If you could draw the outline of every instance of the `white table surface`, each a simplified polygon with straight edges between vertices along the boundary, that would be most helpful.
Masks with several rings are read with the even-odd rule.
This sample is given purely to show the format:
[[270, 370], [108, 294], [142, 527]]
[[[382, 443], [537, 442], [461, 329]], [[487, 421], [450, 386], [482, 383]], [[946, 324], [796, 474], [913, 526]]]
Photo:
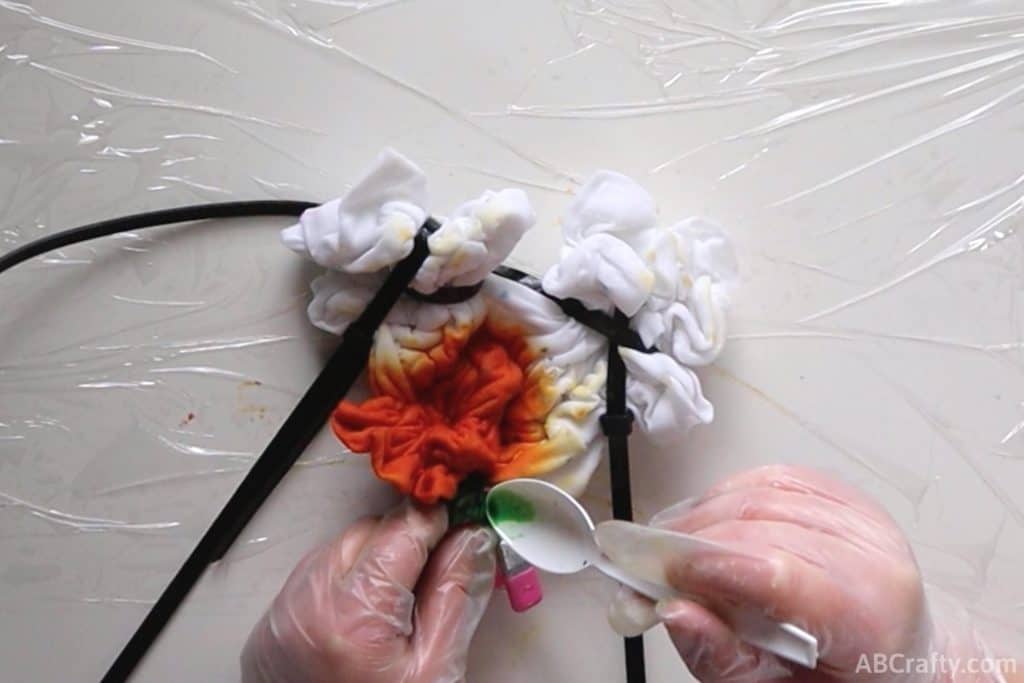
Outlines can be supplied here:
[[[529, 191], [541, 220], [515, 253], [515, 263], [538, 273], [553, 260], [559, 213], [585, 176], [602, 166], [630, 174], [655, 193], [666, 221], [699, 212], [719, 220], [736, 239], [744, 274], [725, 354], [701, 375], [718, 417], [673, 452], [658, 453], [634, 439], [634, 491], [641, 519], [740, 468], [775, 462], [808, 463], [839, 474], [881, 497], [910, 535], [929, 580], [968, 605], [978, 620], [1024, 631], [1020, 568], [1024, 553], [1024, 251], [1019, 230], [1024, 203], [1024, 17], [1015, 1], [844, 2], [681, 0], [229, 0], [1, 2], [0, 7], [0, 248], [6, 250], [54, 230], [141, 210], [217, 200], [275, 197], [325, 200], [344, 191], [384, 145], [398, 148], [428, 171], [437, 213], [488, 187], [517, 186]], [[314, 375], [334, 340], [311, 329], [303, 313], [311, 271], [276, 241], [282, 218], [164, 229], [76, 246], [24, 265], [0, 278], [0, 657], [6, 681], [97, 680]], [[323, 433], [267, 503], [226, 560], [206, 575], [138, 673], [141, 681], [236, 681], [238, 652], [251, 626], [303, 551], [394, 500], [364, 462]], [[492, 603], [471, 655], [471, 682], [621, 681], [622, 647], [603, 619], [610, 584], [592, 577], [548, 581], [544, 606], [520, 617], [499, 600]], [[651, 682], [685, 678], [662, 632], [647, 637]], [[607, 476], [597, 476], [584, 502], [599, 516], [608, 514]]]

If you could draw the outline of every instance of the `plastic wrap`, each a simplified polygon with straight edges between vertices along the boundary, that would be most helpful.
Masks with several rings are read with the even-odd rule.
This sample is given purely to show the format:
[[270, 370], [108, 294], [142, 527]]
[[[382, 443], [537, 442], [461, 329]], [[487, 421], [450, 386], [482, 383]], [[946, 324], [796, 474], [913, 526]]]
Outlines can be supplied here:
[[[724, 354], [699, 374], [718, 418], [668, 455], [635, 440], [633, 495], [641, 518], [741, 467], [773, 462], [812, 464], [840, 474], [882, 499], [908, 532], [928, 579], [969, 607], [979, 621], [1020, 640], [1024, 624], [1018, 569], [1024, 558], [1024, 249], [1021, 242], [1024, 72], [1024, 16], [1014, 1], [713, 2], [709, 0], [543, 0], [459, 3], [424, 0], [215, 0], [151, 4], [114, 0], [85, 3], [0, 1], [0, 248], [5, 250], [52, 231], [139, 210], [232, 198], [288, 197], [323, 200], [339, 195], [383, 146], [395, 146], [422, 162], [439, 205], [449, 205], [486, 187], [518, 186], [530, 193], [539, 224], [513, 254], [513, 264], [538, 273], [551, 264], [560, 239], [555, 222], [580, 184], [595, 168], [617, 168], [650, 189], [665, 216], [707, 215], [725, 227], [737, 244], [742, 275]], [[311, 327], [304, 314], [311, 271], [276, 242], [283, 221], [265, 219], [183, 226], [120, 236], [52, 253], [5, 274], [0, 282], [0, 656], [18, 680], [97, 679], [315, 374], [335, 340]], [[301, 553], [360, 515], [385, 509], [393, 494], [323, 433], [224, 560], [207, 575], [144, 665], [144, 680], [231, 680], [244, 637]], [[610, 586], [595, 576], [548, 582], [546, 607], [521, 617], [492, 604], [471, 659], [470, 675], [491, 681], [604, 680], [621, 665], [621, 648], [601, 616]], [[677, 680], [678, 661], [659, 635], [649, 640], [650, 681]], [[607, 480], [599, 473], [583, 500], [599, 518], [607, 513]], [[568, 633], [593, 644], [584, 650], [544, 647]]]

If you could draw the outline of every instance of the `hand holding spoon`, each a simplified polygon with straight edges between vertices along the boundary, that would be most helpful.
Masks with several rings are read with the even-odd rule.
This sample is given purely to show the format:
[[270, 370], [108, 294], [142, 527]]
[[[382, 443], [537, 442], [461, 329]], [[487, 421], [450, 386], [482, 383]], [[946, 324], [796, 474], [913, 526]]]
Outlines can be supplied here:
[[[553, 484], [536, 479], [513, 479], [494, 486], [487, 495], [487, 517], [497, 534], [529, 563], [544, 571], [560, 574], [572, 574], [591, 566], [654, 601], [683, 596], [665, 581], [662, 562], [639, 563], [639, 571], [626, 571], [620, 564], [626, 557], [609, 557], [602, 552], [600, 542], [627, 537], [643, 544], [644, 555], [652, 557], [677, 555], [681, 541], [695, 551], [722, 551], [719, 546], [695, 537], [619, 521], [605, 522], [597, 531], [587, 512], [573, 497]], [[814, 668], [817, 660], [817, 640], [810, 634], [791, 624], [775, 622], [756, 612], [734, 608], [724, 610], [722, 614], [743, 640], [803, 666]], [[622, 543], [609, 544], [623, 548]]]

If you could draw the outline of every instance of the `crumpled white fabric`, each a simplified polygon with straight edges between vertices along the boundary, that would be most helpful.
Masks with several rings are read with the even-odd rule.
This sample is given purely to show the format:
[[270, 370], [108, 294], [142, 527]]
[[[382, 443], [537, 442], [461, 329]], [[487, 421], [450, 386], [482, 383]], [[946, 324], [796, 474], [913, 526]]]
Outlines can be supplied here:
[[428, 214], [425, 208], [428, 201], [425, 174], [411, 162], [393, 150], [387, 149], [381, 153], [372, 169], [344, 196], [303, 212], [299, 223], [284, 230], [281, 235], [284, 245], [329, 269], [352, 273], [372, 273], [395, 264], [411, 252], [416, 232], [425, 221]]
[[647, 346], [655, 346], [685, 365], [704, 365], [714, 360], [725, 342], [725, 312], [737, 275], [736, 257], [727, 238], [719, 227], [701, 218], [689, 218], [665, 228], [656, 227], [656, 211], [652, 197], [631, 178], [609, 171], [600, 171], [589, 180], [570, 205], [562, 222], [565, 243], [558, 263], [547, 271], [543, 280], [545, 290], [557, 296], [576, 298], [592, 308], [609, 312], [617, 309], [633, 319], [632, 324]]
[[[411, 252], [416, 234], [429, 215], [426, 176], [420, 168], [394, 150], [385, 149], [369, 172], [344, 196], [304, 212], [298, 224], [285, 229], [280, 236], [286, 246], [331, 270], [352, 274], [372, 274], [393, 266]], [[428, 239], [430, 254], [410, 286], [428, 295], [446, 285], [461, 286], [478, 282], [506, 258], [520, 238], [534, 223], [535, 216], [525, 192], [517, 189], [507, 189], [497, 192], [487, 191], [479, 198], [460, 205]], [[325, 322], [312, 317], [313, 323], [325, 329], [336, 328], [339, 321]]]
[[[569, 205], [562, 221], [564, 242], [559, 261], [543, 275], [543, 290], [560, 298], [574, 297], [595, 310], [624, 312], [652, 353], [621, 349], [627, 372], [627, 400], [641, 430], [656, 443], [675, 444], [693, 425], [711, 422], [715, 413], [691, 367], [708, 364], [719, 354], [725, 339], [725, 314], [737, 275], [736, 259], [726, 235], [713, 223], [694, 217], [660, 228], [653, 198], [630, 178], [608, 170], [596, 173]], [[463, 286], [485, 282], [480, 292], [464, 303], [445, 305], [401, 299], [376, 335], [372, 357], [398, 367], [414, 367], [452, 329], [476, 330], [485, 324], [514, 325], [540, 354], [527, 371], [546, 374], [556, 391], [544, 424], [547, 436], [561, 451], [537, 474], [576, 494], [581, 494], [607, 447], [597, 421], [605, 406], [607, 339], [565, 315], [555, 303], [526, 286], [488, 274], [505, 259], [535, 219], [529, 200], [519, 189], [486, 193], [458, 207], [429, 239], [430, 254], [411, 286], [427, 294], [445, 286]], [[315, 326], [340, 335], [378, 290], [389, 268], [410, 253], [416, 231], [428, 216], [426, 184], [422, 170], [390, 149], [379, 157], [374, 168], [343, 197], [306, 212], [298, 224], [282, 232], [284, 244], [329, 269], [311, 283], [314, 295], [307, 312]], [[388, 377], [387, 382], [402, 382], [402, 377]]]
[[562, 221], [564, 242], [559, 261], [544, 274], [543, 289], [557, 296], [577, 298], [589, 307], [610, 313], [618, 309], [628, 316], [645, 345], [659, 349], [659, 354], [625, 350], [621, 353], [628, 372], [627, 388], [628, 404], [641, 427], [655, 442], [667, 446], [695, 425], [712, 421], [714, 410], [701, 391], [699, 380], [689, 367], [707, 365], [719, 355], [726, 338], [725, 314], [738, 276], [736, 257], [728, 238], [716, 225], [700, 218], [688, 218], [664, 228], [658, 227], [654, 199], [632, 179], [611, 171], [599, 171], [585, 184], [568, 208]]

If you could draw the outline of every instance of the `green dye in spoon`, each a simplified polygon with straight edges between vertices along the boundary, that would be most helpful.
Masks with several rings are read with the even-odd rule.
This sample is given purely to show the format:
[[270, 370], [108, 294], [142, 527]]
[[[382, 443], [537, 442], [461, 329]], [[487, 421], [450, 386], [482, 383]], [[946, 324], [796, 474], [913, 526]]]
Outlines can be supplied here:
[[525, 498], [512, 492], [499, 489], [488, 495], [487, 508], [489, 518], [493, 525], [497, 526], [506, 523], [524, 523], [532, 521], [535, 517], [535, 510], [533, 504]]

